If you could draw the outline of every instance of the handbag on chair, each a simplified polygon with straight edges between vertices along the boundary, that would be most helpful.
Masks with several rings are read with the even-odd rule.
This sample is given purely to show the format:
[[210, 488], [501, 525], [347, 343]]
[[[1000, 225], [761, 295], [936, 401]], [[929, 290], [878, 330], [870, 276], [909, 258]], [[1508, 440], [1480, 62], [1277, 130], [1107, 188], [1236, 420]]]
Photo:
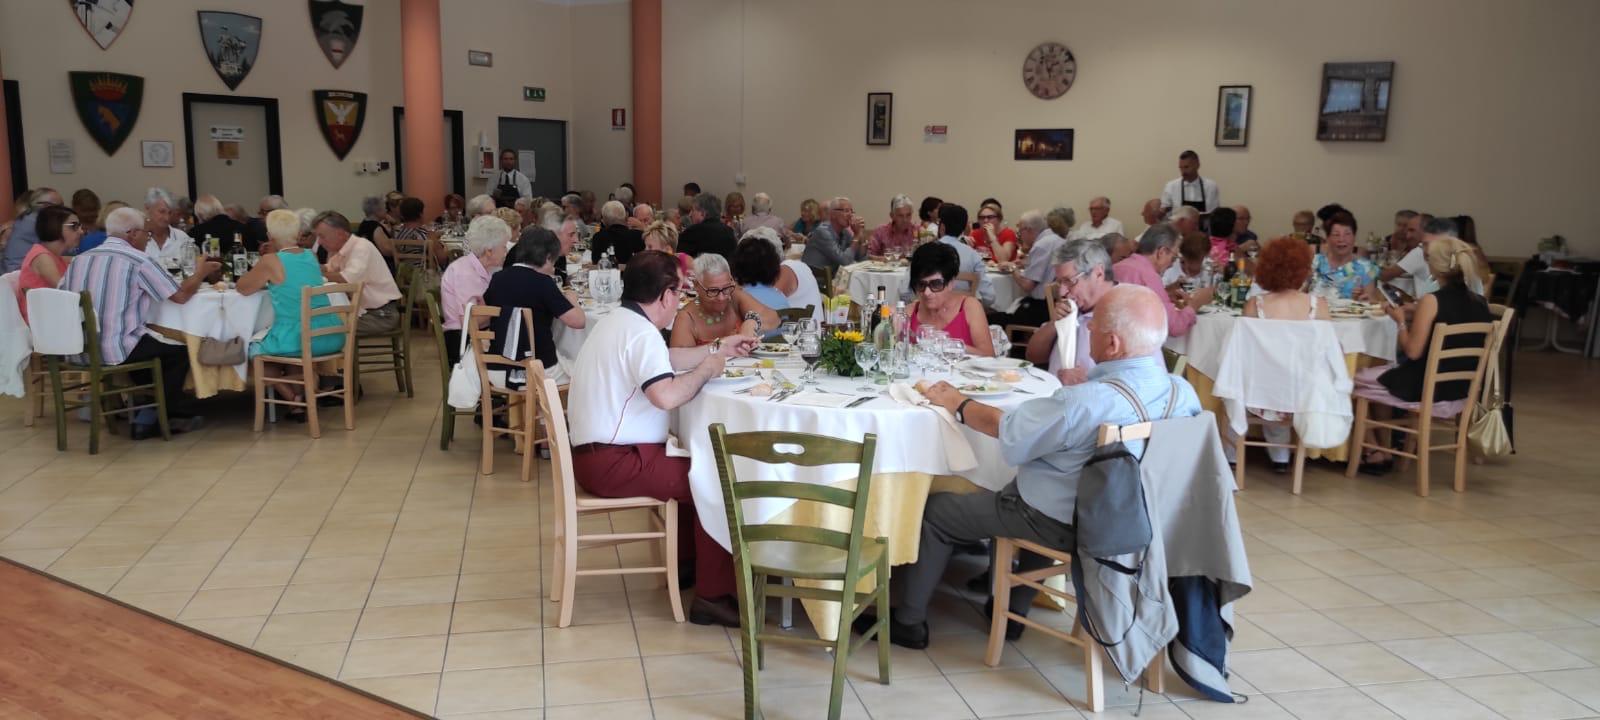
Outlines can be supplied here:
[[[470, 410], [478, 407], [481, 396], [481, 380], [478, 373], [475, 353], [476, 349], [468, 340], [470, 334], [468, 329], [462, 328], [459, 358], [451, 372], [448, 390], [448, 402], [452, 407], [462, 410]], [[470, 318], [472, 308], [475, 303], [469, 302], [463, 311], [462, 318]]]
[[1483, 457], [1491, 459], [1503, 457], [1511, 452], [1512, 448], [1503, 415], [1505, 405], [1500, 386], [1498, 363], [1490, 357], [1484, 384], [1484, 399], [1475, 405], [1467, 433], [1470, 446]]
[[[221, 339], [209, 337], [201, 337], [196, 358], [200, 364], [206, 366], [234, 366], [246, 362], [247, 354], [244, 339], [237, 337], [226, 339]], [[226, 311], [223, 305], [221, 312], [226, 328]]]

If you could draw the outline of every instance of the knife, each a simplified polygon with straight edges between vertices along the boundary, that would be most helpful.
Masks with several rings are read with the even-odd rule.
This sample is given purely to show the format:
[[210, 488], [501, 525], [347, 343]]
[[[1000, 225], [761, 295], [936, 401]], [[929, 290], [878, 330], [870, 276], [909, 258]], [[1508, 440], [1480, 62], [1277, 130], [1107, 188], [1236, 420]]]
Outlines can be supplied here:
[[846, 408], [853, 408], [863, 404], [877, 397], [870, 395], [858, 398], [845, 405]]

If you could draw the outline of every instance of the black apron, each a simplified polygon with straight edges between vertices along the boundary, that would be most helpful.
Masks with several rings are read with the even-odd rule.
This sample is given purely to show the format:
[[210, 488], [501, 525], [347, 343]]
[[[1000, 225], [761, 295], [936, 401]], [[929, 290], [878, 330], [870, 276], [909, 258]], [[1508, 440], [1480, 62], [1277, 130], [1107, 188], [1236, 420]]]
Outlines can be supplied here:
[[491, 194], [498, 207], [513, 207], [516, 200], [520, 198], [520, 192], [515, 181], [515, 174], [520, 171], [501, 171], [500, 176], [500, 181]]
[[1209, 234], [1209, 213], [1206, 207], [1206, 192], [1203, 179], [1198, 176], [1196, 181], [1199, 186], [1200, 197], [1198, 201], [1184, 200], [1186, 183], [1179, 177], [1179, 196], [1180, 206], [1191, 207], [1197, 210], [1199, 214], [1199, 231]]

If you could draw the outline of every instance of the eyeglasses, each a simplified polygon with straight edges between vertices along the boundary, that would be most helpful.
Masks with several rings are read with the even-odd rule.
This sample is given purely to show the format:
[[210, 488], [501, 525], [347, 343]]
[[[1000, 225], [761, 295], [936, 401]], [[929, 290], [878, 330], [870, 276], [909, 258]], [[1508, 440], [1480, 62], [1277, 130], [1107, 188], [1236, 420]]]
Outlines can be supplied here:
[[921, 293], [925, 291], [936, 293], [944, 291], [948, 285], [948, 282], [942, 278], [935, 278], [931, 279], [914, 281], [911, 286], [914, 293]]
[[64, 228], [76, 230], [82, 227], [81, 222], [68, 222], [63, 225]]
[[712, 288], [702, 285], [697, 282], [696, 284], [700, 289], [701, 294], [707, 298], [731, 297], [733, 292], [737, 289], [738, 285], [731, 285], [719, 288]]
[[1067, 281], [1058, 281], [1057, 285], [1059, 290], [1063, 295], [1071, 290], [1089, 274], [1089, 271], [1084, 271], [1077, 274]]
[[977, 217], [980, 221], [987, 220], [997, 220], [999, 216], [992, 214], [981, 214]]

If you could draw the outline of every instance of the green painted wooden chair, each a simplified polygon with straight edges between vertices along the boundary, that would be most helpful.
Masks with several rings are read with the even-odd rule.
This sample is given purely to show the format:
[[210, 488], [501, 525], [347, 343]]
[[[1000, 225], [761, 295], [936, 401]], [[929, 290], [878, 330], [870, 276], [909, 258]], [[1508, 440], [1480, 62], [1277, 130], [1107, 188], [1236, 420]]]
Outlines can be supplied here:
[[[761, 717], [757, 674], [763, 663], [765, 642], [779, 642], [827, 647], [833, 650], [834, 661], [828, 718], [835, 720], [840, 716], [848, 654], [874, 638], [878, 639], [879, 682], [890, 682], [888, 560], [885, 538], [863, 538], [876, 442], [875, 434], [867, 434], [860, 443], [814, 434], [779, 432], [726, 433], [721, 423], [709, 427], [723, 493], [738, 584], [746, 719]], [[835, 641], [766, 631], [766, 596], [842, 602]], [[770, 523], [746, 524], [741, 501], [759, 498], [781, 498], [824, 503], [852, 509], [851, 530], [847, 533], [825, 528]], [[855, 490], [798, 482], [736, 479], [733, 458], [746, 457], [760, 463], [806, 466], [858, 464]], [[868, 607], [877, 605], [877, 624], [858, 640], [852, 643], [851, 623]], [[769, 577], [841, 582], [841, 589], [768, 584]], [[871, 592], [856, 592], [859, 582], [871, 574], [876, 584]]]
[[430, 290], [426, 295], [426, 305], [429, 314], [431, 330], [437, 347], [441, 378], [441, 398], [442, 410], [440, 444], [441, 450], [448, 451], [453, 438], [456, 418], [461, 417], [473, 418], [476, 414], [477, 410], [460, 410], [449, 404], [449, 386], [453, 367], [449, 362], [437, 290]]
[[798, 322], [802, 320], [813, 316], [815, 309], [815, 305], [809, 305], [799, 308], [791, 308], [776, 310], [781, 322]]
[[396, 329], [387, 333], [357, 336], [357, 376], [372, 371], [394, 371], [397, 389], [405, 392], [407, 397], [413, 397], [411, 327], [413, 308], [419, 304], [427, 286], [420, 278], [413, 266], [404, 264], [398, 266], [396, 273], [397, 284], [403, 296], [399, 322]]
[[831, 296], [837, 292], [833, 285], [835, 272], [832, 268], [809, 266], [811, 270], [819, 288], [820, 293], [824, 296]]
[[[68, 415], [70, 411], [87, 407], [90, 418], [89, 454], [98, 454], [100, 430], [108, 425], [108, 418], [125, 414], [131, 427], [133, 414], [140, 410], [153, 408], [164, 440], [171, 440], [160, 359], [109, 365], [103, 361], [98, 324], [89, 291], [79, 293], [84, 340], [82, 362], [77, 361], [76, 356], [44, 355], [53, 391], [58, 451], [65, 451]], [[84, 373], [85, 381], [64, 385], [63, 371], [76, 371]], [[131, 372], [149, 371], [151, 382], [141, 383], [131, 380]], [[138, 405], [133, 398], [137, 395], [154, 395], [153, 400]], [[107, 401], [115, 398], [122, 401], [121, 407], [108, 410]], [[68, 401], [68, 394], [80, 396], [87, 399]], [[118, 384], [125, 377], [130, 384]], [[36, 315], [35, 321], [46, 321]]]
[[1164, 347], [1162, 350], [1166, 367], [1170, 374], [1176, 375], [1182, 378], [1188, 365], [1188, 359], [1186, 355]]

